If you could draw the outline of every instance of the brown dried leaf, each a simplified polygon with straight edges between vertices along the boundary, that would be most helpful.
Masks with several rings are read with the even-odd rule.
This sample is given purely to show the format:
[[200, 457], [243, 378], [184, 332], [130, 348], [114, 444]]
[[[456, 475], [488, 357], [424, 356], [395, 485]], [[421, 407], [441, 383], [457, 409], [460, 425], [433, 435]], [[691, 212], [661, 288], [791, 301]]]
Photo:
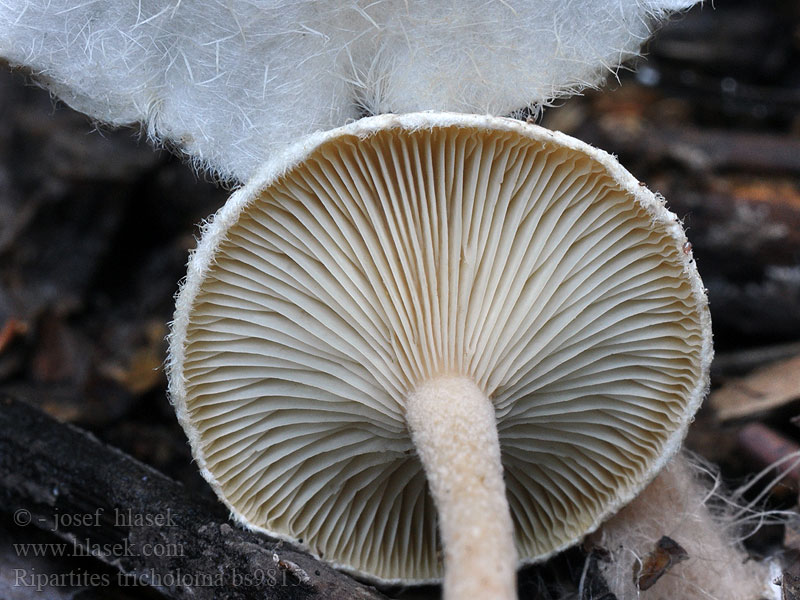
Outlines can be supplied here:
[[649, 553], [641, 563], [635, 562], [633, 576], [634, 582], [639, 590], [643, 591], [650, 588], [666, 573], [675, 565], [688, 559], [689, 555], [677, 542], [667, 536], [663, 536], [657, 543], [653, 552]]
[[24, 335], [28, 332], [29, 327], [26, 321], [17, 319], [12, 317], [7, 320], [0, 329], [0, 354], [18, 337]]
[[145, 342], [133, 351], [125, 365], [110, 361], [101, 364], [99, 370], [102, 376], [106, 377], [120, 385], [132, 395], [139, 396], [155, 388], [163, 383], [164, 374], [162, 368], [164, 353], [164, 341], [166, 334], [166, 327], [161, 321], [151, 321], [144, 325]]
[[721, 421], [756, 417], [786, 406], [791, 403], [800, 400], [800, 355], [788, 360], [779, 362], [757, 370], [747, 377], [731, 381], [710, 395], [709, 402]]

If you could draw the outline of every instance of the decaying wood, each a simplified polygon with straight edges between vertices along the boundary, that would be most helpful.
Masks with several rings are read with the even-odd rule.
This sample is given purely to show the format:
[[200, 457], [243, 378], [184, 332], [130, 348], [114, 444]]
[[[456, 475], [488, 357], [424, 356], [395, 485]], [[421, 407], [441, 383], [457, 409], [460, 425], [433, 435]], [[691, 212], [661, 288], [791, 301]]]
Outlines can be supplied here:
[[781, 600], [800, 600], [800, 576], [795, 575], [788, 571], [784, 571], [781, 580], [781, 591], [782, 593]]
[[694, 128], [683, 126], [656, 126], [629, 128], [613, 127], [620, 124], [611, 118], [608, 122], [599, 124], [605, 136], [609, 138], [614, 147], [627, 154], [645, 156], [652, 163], [667, 160], [680, 164], [690, 172], [730, 170], [735, 172], [743, 170], [760, 173], [800, 173], [800, 141], [795, 136]]
[[232, 526], [220, 505], [208, 504], [190, 496], [181, 485], [73, 426], [61, 424], [32, 407], [9, 397], [0, 398], [0, 509], [13, 518], [14, 524], [47, 530], [68, 543], [69, 555], [87, 550], [137, 584], [150, 584], [169, 598], [218, 599], [353, 599], [378, 600], [385, 596], [284, 543]]

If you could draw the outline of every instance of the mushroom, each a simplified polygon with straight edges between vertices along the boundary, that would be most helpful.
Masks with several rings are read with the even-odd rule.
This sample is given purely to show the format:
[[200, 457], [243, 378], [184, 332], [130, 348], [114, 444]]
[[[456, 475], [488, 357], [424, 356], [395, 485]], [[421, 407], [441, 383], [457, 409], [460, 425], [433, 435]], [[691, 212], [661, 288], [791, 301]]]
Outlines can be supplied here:
[[431, 582], [444, 575], [444, 597], [514, 599], [516, 563], [542, 560], [579, 541], [639, 492], [677, 450], [706, 390], [712, 350], [707, 300], [678, 218], [609, 155], [565, 135], [510, 119], [442, 113], [373, 116], [332, 131], [312, 135], [269, 164], [233, 196], [206, 227], [179, 295], [170, 341], [170, 394], [203, 476], [242, 524], [297, 543], [345, 570], [384, 582]]

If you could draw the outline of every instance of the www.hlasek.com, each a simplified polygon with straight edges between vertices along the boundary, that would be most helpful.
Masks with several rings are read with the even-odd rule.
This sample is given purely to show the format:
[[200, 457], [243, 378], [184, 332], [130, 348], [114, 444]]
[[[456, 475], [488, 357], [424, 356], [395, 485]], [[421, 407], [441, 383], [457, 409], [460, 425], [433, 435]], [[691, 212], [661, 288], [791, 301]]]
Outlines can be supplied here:
[[185, 556], [183, 545], [179, 543], [141, 543], [134, 546], [127, 539], [118, 543], [96, 543], [87, 538], [82, 540], [76, 539], [71, 542], [49, 543], [13, 543], [15, 554], [21, 557], [73, 557], [92, 556], [100, 558], [144, 557], [181, 557]]
[[[127, 538], [117, 543], [98, 543], [87, 536], [82, 538], [76, 537], [70, 542], [36, 543], [13, 543], [15, 553], [21, 557], [73, 557], [92, 556], [102, 558], [145, 557], [185, 557], [183, 545], [179, 543], [155, 542], [143, 542], [132, 545]], [[23, 508], [15, 511], [13, 518], [16, 525], [25, 527], [36, 521], [49, 525], [43, 528], [57, 532], [75, 527], [90, 528], [95, 527], [100, 528], [103, 523], [111, 524], [115, 527], [124, 528], [147, 526], [156, 526], [160, 528], [176, 527], [174, 516], [169, 509], [163, 513], [138, 513], [128, 510], [115, 509], [107, 512], [102, 508], [86, 513], [62, 513], [56, 510], [50, 519], [33, 515], [29, 510]]]
[[179, 569], [173, 572], [159, 573], [152, 569], [132, 574], [118, 573], [114, 575], [76, 570], [65, 573], [47, 573], [39, 572], [34, 568], [14, 568], [14, 587], [24, 587], [41, 592], [49, 588], [60, 587], [107, 587], [113, 585], [120, 587], [149, 586], [174, 588], [175, 587], [193, 588], [204, 587], [273, 587], [290, 585], [284, 574], [276, 569], [256, 569], [251, 572], [243, 573], [233, 570], [223, 573], [192, 573], [184, 572]]

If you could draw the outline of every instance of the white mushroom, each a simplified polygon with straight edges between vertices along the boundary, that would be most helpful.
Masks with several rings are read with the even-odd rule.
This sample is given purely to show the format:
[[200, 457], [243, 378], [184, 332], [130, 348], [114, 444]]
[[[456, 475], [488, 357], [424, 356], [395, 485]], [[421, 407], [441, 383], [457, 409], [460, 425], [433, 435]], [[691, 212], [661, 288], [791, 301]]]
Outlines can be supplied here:
[[610, 156], [569, 137], [508, 119], [435, 113], [373, 117], [305, 140], [264, 168], [247, 186], [236, 192], [206, 228], [179, 296], [170, 343], [170, 392], [204, 476], [242, 524], [301, 544], [342, 568], [384, 581], [432, 581], [442, 576], [440, 549], [444, 549], [445, 597], [514, 599], [516, 563], [541, 560], [581, 539], [642, 489], [677, 449], [705, 392], [712, 349], [707, 300], [678, 220]]

